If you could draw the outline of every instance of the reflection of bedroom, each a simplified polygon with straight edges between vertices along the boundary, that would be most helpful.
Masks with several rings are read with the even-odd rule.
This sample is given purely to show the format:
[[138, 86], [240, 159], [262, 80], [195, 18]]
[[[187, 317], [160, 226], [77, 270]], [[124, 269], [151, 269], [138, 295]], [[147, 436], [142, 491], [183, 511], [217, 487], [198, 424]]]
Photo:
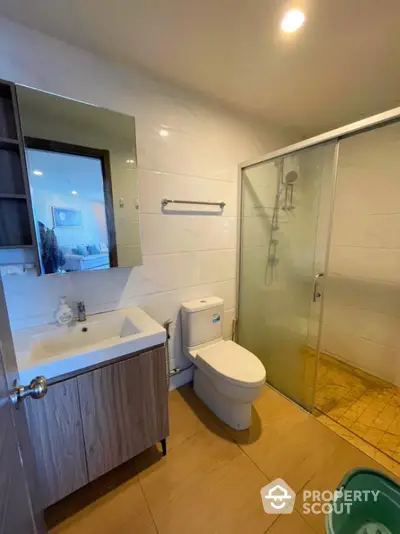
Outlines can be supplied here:
[[100, 159], [63, 153], [32, 149], [28, 149], [27, 153], [33, 205], [41, 245], [42, 261], [47, 272], [61, 272], [103, 269], [110, 266], [108, 238], [103, 183], [102, 167]]

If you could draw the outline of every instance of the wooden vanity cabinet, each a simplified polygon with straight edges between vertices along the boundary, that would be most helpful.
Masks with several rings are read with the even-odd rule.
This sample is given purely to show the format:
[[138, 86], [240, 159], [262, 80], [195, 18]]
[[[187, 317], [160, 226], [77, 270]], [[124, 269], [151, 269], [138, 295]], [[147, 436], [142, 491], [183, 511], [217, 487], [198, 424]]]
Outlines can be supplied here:
[[69, 380], [49, 386], [47, 394], [41, 400], [26, 399], [25, 403], [30, 435], [36, 461], [39, 487], [42, 502], [45, 508], [88, 483], [88, 476], [84, 445], [78, 390], [77, 377]]
[[25, 400], [30, 434], [35, 454], [43, 505], [46, 507], [157, 443], [168, 436], [168, 393], [165, 346], [127, 357], [115, 363], [111, 363], [49, 386], [46, 396], [39, 400]]
[[89, 480], [94, 479], [124, 462], [168, 436], [168, 408], [165, 351], [164, 346], [139, 355], [79, 376], [78, 383]]

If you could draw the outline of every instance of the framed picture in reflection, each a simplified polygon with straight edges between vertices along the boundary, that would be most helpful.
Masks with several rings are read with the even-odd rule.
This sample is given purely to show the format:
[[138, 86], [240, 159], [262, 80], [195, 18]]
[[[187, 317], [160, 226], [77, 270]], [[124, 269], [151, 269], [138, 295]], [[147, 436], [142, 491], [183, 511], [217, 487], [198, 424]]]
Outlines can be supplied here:
[[53, 206], [52, 208], [54, 227], [78, 227], [82, 226], [82, 214], [81, 210], [69, 208], [59, 208]]

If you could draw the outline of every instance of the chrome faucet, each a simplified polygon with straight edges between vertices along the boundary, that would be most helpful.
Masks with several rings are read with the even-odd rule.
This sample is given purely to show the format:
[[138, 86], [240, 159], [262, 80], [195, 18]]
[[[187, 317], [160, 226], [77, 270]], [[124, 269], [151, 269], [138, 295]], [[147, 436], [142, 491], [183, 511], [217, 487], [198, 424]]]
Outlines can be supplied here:
[[86, 321], [86, 312], [85, 305], [84, 301], [79, 301], [77, 304], [78, 317], [78, 322], [82, 322]]

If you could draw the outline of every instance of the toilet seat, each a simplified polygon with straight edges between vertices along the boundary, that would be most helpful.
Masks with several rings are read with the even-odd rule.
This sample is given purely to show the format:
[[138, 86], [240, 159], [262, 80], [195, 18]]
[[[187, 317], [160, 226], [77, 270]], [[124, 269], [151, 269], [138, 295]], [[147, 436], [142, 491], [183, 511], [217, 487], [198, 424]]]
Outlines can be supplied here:
[[227, 381], [234, 385], [244, 388], [257, 388], [265, 383], [266, 375], [264, 366], [254, 354], [232, 341], [224, 341], [222, 340], [205, 348], [199, 349], [196, 353], [196, 366], [206, 374], [210, 375], [216, 379]]

